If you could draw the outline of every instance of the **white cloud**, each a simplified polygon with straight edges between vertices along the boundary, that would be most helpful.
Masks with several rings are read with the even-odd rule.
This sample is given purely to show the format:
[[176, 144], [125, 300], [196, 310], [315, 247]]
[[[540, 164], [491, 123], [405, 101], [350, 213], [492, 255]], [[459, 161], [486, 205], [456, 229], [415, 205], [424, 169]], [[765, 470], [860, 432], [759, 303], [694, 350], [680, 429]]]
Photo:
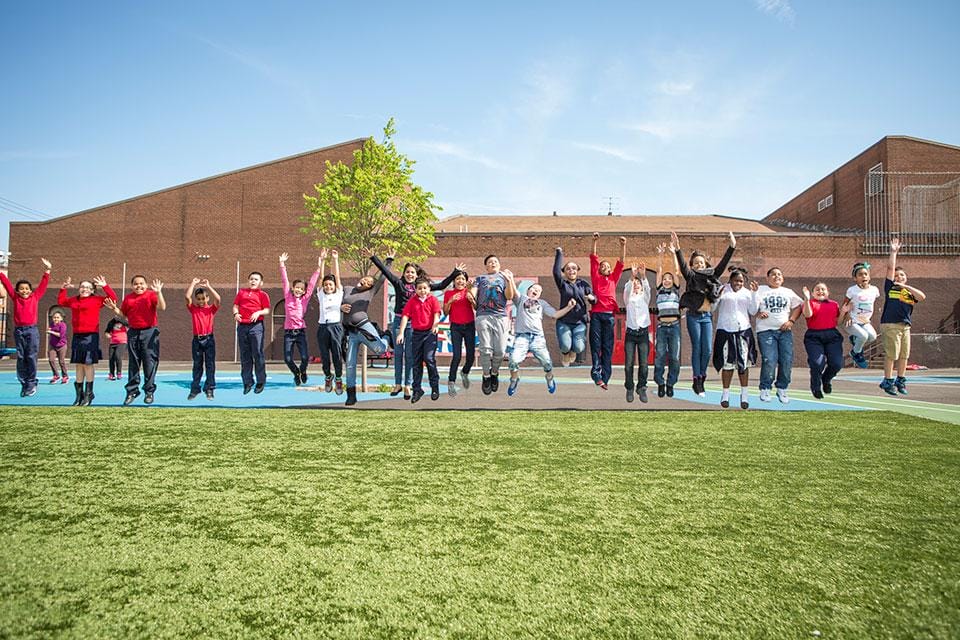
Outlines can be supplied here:
[[772, 15], [782, 22], [793, 24], [795, 20], [796, 14], [789, 0], [754, 0], [756, 8], [767, 15]]
[[491, 169], [502, 171], [509, 171], [509, 167], [493, 159], [483, 155], [475, 153], [459, 145], [452, 143], [440, 141], [415, 141], [417, 140], [404, 143], [405, 147], [429, 154], [435, 155], [452, 157], [469, 162], [476, 163]]
[[616, 158], [623, 161], [634, 163], [641, 163], [642, 159], [622, 149], [615, 147], [595, 144], [574, 142], [573, 146], [580, 149], [591, 151]]
[[525, 93], [520, 99], [516, 109], [521, 116], [536, 122], [547, 120], [561, 113], [570, 102], [574, 94], [574, 77], [580, 65], [573, 59], [558, 59], [554, 61], [541, 61], [531, 66], [524, 76]]
[[660, 93], [669, 96], [680, 96], [690, 94], [694, 88], [694, 84], [691, 82], [676, 82], [664, 81], [657, 85], [656, 89]]

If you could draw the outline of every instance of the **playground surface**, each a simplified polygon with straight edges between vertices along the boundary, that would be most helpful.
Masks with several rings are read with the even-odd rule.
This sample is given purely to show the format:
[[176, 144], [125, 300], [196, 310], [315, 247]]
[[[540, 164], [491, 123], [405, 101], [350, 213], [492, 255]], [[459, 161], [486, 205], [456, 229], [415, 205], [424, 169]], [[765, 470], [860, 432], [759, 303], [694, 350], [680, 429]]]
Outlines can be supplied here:
[[[588, 367], [559, 368], [554, 370], [558, 385], [555, 394], [548, 394], [541, 369], [531, 368], [521, 370], [521, 383], [515, 396], [507, 397], [508, 371], [501, 368], [499, 393], [486, 396], [481, 393], [479, 371], [471, 375], [472, 386], [453, 397], [447, 395], [445, 371], [441, 370], [441, 397], [432, 402], [428, 395], [416, 405], [378, 390], [359, 393], [356, 409], [443, 410], [720, 410], [721, 389], [718, 374], [708, 379], [706, 397], [699, 397], [690, 389], [688, 368], [683, 369], [673, 398], [659, 398], [652, 378], [648, 384], [649, 403], [626, 402], [621, 369], [615, 369], [608, 390], [602, 390], [590, 380]], [[845, 369], [835, 380], [833, 393], [819, 400], [809, 393], [807, 368], [794, 368], [789, 405], [775, 400], [761, 403], [756, 384], [757, 369], [751, 371], [750, 410], [777, 412], [800, 412], [814, 410], [859, 411], [884, 410], [960, 424], [960, 370], [948, 369], [908, 372], [908, 396], [888, 396], [878, 388], [882, 373], [874, 369]], [[307, 408], [344, 409], [345, 396], [322, 392], [322, 374], [315, 364], [311, 369], [307, 385], [296, 387], [284, 365], [268, 365], [268, 382], [262, 394], [243, 394], [238, 367], [228, 363], [218, 367], [215, 399], [207, 400], [203, 394], [191, 401], [187, 400], [191, 376], [189, 363], [163, 362], [157, 377], [158, 387], [152, 407], [145, 407], [142, 394], [130, 408], [194, 407], [243, 408]], [[0, 362], [0, 405], [49, 406], [70, 405], [75, 396], [72, 384], [48, 384], [49, 374], [45, 373], [35, 397], [19, 398], [19, 388], [12, 361]], [[95, 406], [123, 406], [125, 380], [108, 381], [102, 367], [97, 373]], [[368, 368], [368, 388], [393, 384], [393, 368]], [[736, 407], [739, 387], [733, 384], [731, 398]]]

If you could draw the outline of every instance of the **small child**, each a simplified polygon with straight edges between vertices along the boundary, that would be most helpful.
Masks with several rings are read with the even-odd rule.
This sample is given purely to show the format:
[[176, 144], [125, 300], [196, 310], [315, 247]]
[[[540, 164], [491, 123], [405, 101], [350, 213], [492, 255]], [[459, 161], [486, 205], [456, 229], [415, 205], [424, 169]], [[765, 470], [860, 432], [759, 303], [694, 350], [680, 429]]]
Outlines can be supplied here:
[[108, 358], [109, 366], [108, 380], [120, 380], [122, 373], [122, 363], [123, 351], [126, 347], [128, 342], [128, 325], [121, 317], [117, 316], [108, 321], [104, 333], [105, 338], [109, 341], [109, 354]]
[[191, 389], [187, 399], [192, 401], [201, 391], [200, 381], [206, 368], [206, 379], [203, 390], [208, 400], [213, 400], [216, 383], [215, 379], [216, 359], [216, 346], [214, 328], [214, 317], [220, 307], [221, 297], [207, 279], [194, 278], [185, 294], [186, 305], [191, 315], [193, 336], [192, 341], [192, 354], [193, 364]]
[[[893, 238], [890, 243], [890, 254], [884, 288], [885, 301], [880, 324], [885, 355], [884, 376], [880, 388], [889, 395], [907, 394], [905, 374], [910, 352], [910, 330], [914, 305], [925, 300], [925, 294], [920, 290], [907, 284], [907, 275], [903, 268], [897, 265], [897, 255], [901, 245], [898, 238]], [[892, 376], [896, 365], [897, 377]]]
[[[285, 363], [293, 374], [295, 386], [299, 386], [308, 380], [307, 371], [309, 358], [304, 317], [307, 305], [319, 279], [321, 272], [323, 257], [318, 258], [317, 268], [312, 275], [308, 285], [299, 279], [292, 281], [292, 287], [288, 279], [286, 265], [289, 256], [285, 251], [279, 258], [285, 310], [283, 351]], [[299, 367], [295, 362], [293, 356], [293, 348], [296, 344], [300, 359]]]
[[[559, 320], [577, 307], [577, 301], [571, 298], [563, 309], [557, 310], [549, 303], [541, 298], [543, 288], [538, 284], [533, 284], [528, 288], [525, 296], [516, 293], [513, 299], [516, 311], [513, 348], [509, 362], [511, 377], [507, 395], [512, 396], [516, 394], [520, 378], [519, 369], [528, 352], [532, 353], [542, 366], [548, 391], [552, 394], [556, 392], [556, 383], [552, 371], [553, 365], [545, 340], [542, 322], [544, 314]], [[512, 289], [516, 292], [516, 285], [512, 272], [505, 272]]]
[[[680, 368], [680, 323], [681, 315], [680, 302], [681, 292], [676, 280], [677, 275], [680, 271], [675, 249], [672, 244], [661, 243], [657, 248], [658, 256], [658, 281], [656, 301], [657, 319], [654, 378], [658, 388], [657, 393], [658, 397], [674, 397], [674, 388], [679, 378]], [[669, 250], [671, 255], [674, 269], [671, 273], [663, 271], [664, 254]], [[665, 369], [668, 377], [663, 378]]]
[[847, 329], [852, 346], [850, 356], [857, 368], [867, 368], [868, 364], [867, 360], [863, 353], [864, 347], [877, 339], [877, 333], [871, 323], [875, 300], [881, 296], [879, 289], [870, 283], [870, 263], [860, 262], [853, 266], [852, 275], [855, 280], [855, 284], [851, 285], [846, 292], [844, 305], [850, 304], [851, 308], [850, 313], [843, 316], [840, 321]]
[[21, 397], [35, 396], [37, 389], [37, 359], [40, 341], [37, 325], [39, 302], [47, 289], [52, 263], [41, 257], [45, 270], [36, 291], [28, 280], [19, 280], [15, 287], [3, 272], [0, 272], [0, 281], [9, 295], [13, 305], [14, 333], [17, 352], [17, 378], [21, 385]]
[[343, 360], [342, 342], [344, 335], [344, 329], [341, 321], [342, 315], [340, 307], [343, 301], [344, 293], [340, 277], [338, 251], [334, 250], [330, 252], [333, 264], [332, 273], [323, 275], [324, 267], [328, 249], [323, 248], [321, 252], [321, 286], [317, 293], [319, 308], [317, 339], [323, 371], [325, 376], [324, 391], [328, 393], [334, 389], [334, 381], [337, 396], [345, 391], [342, 378]]
[[[258, 394], [263, 391], [266, 380], [266, 369], [263, 351], [264, 331], [263, 318], [270, 313], [270, 298], [262, 289], [263, 277], [259, 271], [252, 271], [248, 277], [248, 287], [240, 289], [236, 294], [233, 304], [234, 321], [238, 324], [236, 329], [241, 366], [241, 376], [243, 384], [243, 393], [247, 394], [252, 390]], [[254, 388], [254, 373], [256, 377], [256, 384]]]
[[437, 343], [437, 335], [441, 311], [440, 302], [431, 293], [431, 282], [429, 278], [419, 277], [416, 281], [416, 295], [409, 299], [403, 309], [401, 322], [397, 334], [397, 345], [403, 345], [405, 338], [404, 332], [408, 323], [413, 327], [412, 339], [413, 343], [412, 355], [414, 364], [412, 403], [417, 403], [424, 395], [422, 384], [424, 363], [426, 365], [431, 389], [431, 400], [436, 401], [439, 397], [439, 376], [435, 358]]
[[[837, 302], [829, 299], [829, 290], [825, 283], [819, 282], [815, 284], [812, 296], [810, 290], [804, 285], [802, 292], [804, 297], [803, 312], [808, 328], [804, 336], [804, 344], [810, 369], [810, 386], [812, 395], [818, 399], [822, 399], [824, 394], [832, 393], [832, 380], [842, 368], [843, 360], [843, 339], [837, 328], [838, 319], [841, 314], [841, 309]], [[844, 310], [849, 312], [849, 306], [845, 305]]]
[[468, 272], [458, 269], [453, 282], [454, 288], [444, 293], [443, 312], [449, 317], [452, 351], [447, 387], [450, 398], [457, 396], [457, 371], [460, 365], [462, 351], [465, 346], [466, 354], [460, 376], [463, 388], [468, 389], [470, 385], [469, 374], [474, 363], [476, 342], [475, 312], [476, 301], [469, 287]]
[[163, 282], [155, 278], [149, 287], [145, 275], [136, 275], [131, 279], [132, 291], [125, 296], [119, 309], [114, 305], [106, 304], [125, 319], [129, 327], [127, 333], [128, 371], [124, 406], [129, 406], [140, 394], [141, 368], [143, 373], [144, 404], [152, 405], [156, 388], [156, 375], [159, 363], [160, 347], [160, 334], [158, 326], [158, 311], [165, 311], [166, 305], [162, 290]]
[[[76, 396], [73, 406], [90, 406], [95, 397], [94, 393], [95, 365], [102, 356], [99, 343], [99, 325], [100, 311], [108, 299], [112, 302], [112, 308], [116, 308], [116, 295], [103, 276], [99, 275], [91, 281], [84, 280], [79, 283], [77, 296], [67, 297], [67, 290], [74, 286], [69, 276], [63, 284], [58, 295], [58, 304], [71, 310], [73, 335], [71, 345], [71, 355], [70, 362], [77, 365], [75, 386]], [[106, 295], [95, 295], [97, 286], [102, 288]]]
[[49, 337], [48, 358], [53, 376], [50, 380], [50, 384], [70, 382], [65, 362], [67, 339], [67, 329], [62, 311], [54, 311], [51, 317], [51, 323], [47, 332]]
[[[624, 346], [625, 354], [624, 366], [625, 376], [626, 402], [633, 402], [635, 390], [642, 404], [648, 402], [647, 389], [649, 345], [649, 329], [651, 321], [649, 311], [651, 291], [646, 278], [646, 265], [642, 262], [632, 264], [631, 269], [632, 277], [624, 283], [623, 298], [626, 311], [626, 333]], [[638, 381], [634, 390], [634, 362], [638, 367]]]

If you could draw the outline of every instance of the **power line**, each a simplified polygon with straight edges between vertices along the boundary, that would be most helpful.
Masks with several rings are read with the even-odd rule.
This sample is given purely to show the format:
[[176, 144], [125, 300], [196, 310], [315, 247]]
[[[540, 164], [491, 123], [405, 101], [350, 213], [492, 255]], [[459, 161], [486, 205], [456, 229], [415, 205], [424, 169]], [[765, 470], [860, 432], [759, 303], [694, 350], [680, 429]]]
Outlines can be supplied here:
[[51, 218], [52, 216], [4, 197], [0, 196], [0, 209], [8, 213], [13, 216], [26, 218], [33, 221], [45, 221]]
[[39, 215], [49, 215], [45, 213], [22, 204], [7, 198], [0, 196], [0, 202], [7, 204], [23, 211]]

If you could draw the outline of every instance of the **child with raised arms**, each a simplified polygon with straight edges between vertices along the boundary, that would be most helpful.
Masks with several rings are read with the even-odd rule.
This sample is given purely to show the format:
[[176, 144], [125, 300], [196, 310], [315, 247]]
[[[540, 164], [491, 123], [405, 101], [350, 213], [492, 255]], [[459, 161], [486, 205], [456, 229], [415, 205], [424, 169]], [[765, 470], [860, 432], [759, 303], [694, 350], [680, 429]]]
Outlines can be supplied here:
[[208, 401], [213, 399], [216, 386], [215, 372], [216, 368], [216, 347], [214, 327], [215, 314], [219, 311], [221, 300], [219, 293], [214, 289], [207, 279], [193, 278], [185, 294], [186, 306], [191, 315], [192, 337], [191, 351], [193, 363], [191, 389], [186, 399], [193, 400], [201, 391], [201, 382], [205, 370], [207, 376], [202, 388]]
[[476, 311], [475, 322], [479, 346], [481, 368], [483, 373], [482, 392], [486, 395], [496, 392], [499, 387], [498, 375], [506, 347], [509, 331], [509, 319], [507, 315], [507, 301], [513, 299], [516, 294], [511, 272], [501, 269], [499, 258], [495, 255], [488, 255], [484, 260], [485, 273], [476, 277], [471, 293], [476, 301]]
[[[631, 270], [632, 277], [624, 283], [623, 293], [624, 307], [626, 311], [626, 332], [624, 344], [625, 356], [624, 364], [626, 396], [626, 402], [633, 402], [635, 391], [642, 403], [648, 402], [647, 390], [649, 346], [649, 329], [651, 321], [649, 312], [651, 292], [646, 276], [646, 267], [644, 263], [632, 263]], [[638, 370], [638, 379], [634, 389], [634, 374], [635, 362]]]
[[[658, 388], [657, 393], [658, 397], [673, 397], [680, 370], [680, 321], [681, 317], [680, 298], [680, 289], [677, 283], [679, 268], [676, 255], [676, 247], [662, 243], [657, 247], [658, 259], [657, 292], [656, 301], [657, 321], [655, 355], [654, 378]], [[673, 272], [664, 272], [663, 268], [664, 254], [669, 251], [673, 264]]]
[[875, 302], [881, 295], [879, 289], [871, 283], [870, 264], [866, 262], [859, 262], [853, 266], [852, 273], [855, 283], [847, 289], [844, 301], [844, 305], [850, 304], [850, 312], [842, 316], [840, 320], [841, 325], [845, 326], [852, 344], [850, 356], [857, 368], [867, 368], [868, 364], [867, 359], [863, 352], [865, 347], [877, 339], [877, 333], [871, 323]]
[[560, 295], [560, 308], [565, 307], [572, 298], [576, 303], [574, 309], [556, 321], [556, 331], [563, 365], [569, 366], [576, 360], [577, 356], [585, 351], [588, 326], [588, 303], [596, 302], [589, 282], [579, 277], [580, 267], [576, 261], [565, 261], [562, 247], [556, 247], [553, 269], [553, 277]]
[[[832, 393], [832, 380], [843, 367], [843, 339], [836, 326], [841, 313], [841, 307], [836, 301], [829, 299], [829, 290], [825, 282], [817, 282], [812, 293], [805, 285], [802, 290], [804, 298], [803, 313], [807, 323], [807, 330], [804, 336], [804, 344], [810, 369], [810, 386], [812, 395], [818, 399], [822, 399], [824, 395]], [[843, 311], [849, 311], [849, 306], [844, 304]]]
[[600, 233], [594, 232], [590, 257], [591, 283], [595, 300], [590, 311], [590, 343], [592, 364], [591, 377], [595, 384], [605, 390], [612, 375], [612, 359], [614, 344], [614, 315], [619, 309], [616, 296], [616, 289], [623, 270], [626, 253], [626, 238], [622, 236], [618, 238], [620, 249], [620, 256], [615, 265], [606, 260], [601, 260], [597, 253]]
[[52, 263], [41, 257], [44, 272], [36, 289], [26, 280], [18, 280], [15, 287], [4, 273], [0, 271], [0, 281], [10, 298], [13, 308], [14, 334], [17, 356], [16, 372], [21, 388], [20, 397], [35, 396], [38, 383], [37, 374], [40, 339], [37, 326], [39, 302], [47, 289]]
[[341, 395], [344, 390], [342, 377], [343, 361], [343, 353], [342, 344], [345, 330], [341, 321], [342, 313], [340, 308], [343, 301], [344, 292], [340, 278], [339, 253], [335, 250], [329, 252], [332, 262], [331, 274], [324, 274], [326, 261], [328, 254], [327, 249], [323, 248], [320, 255], [321, 263], [321, 286], [317, 292], [319, 307], [317, 338], [319, 353], [325, 378], [324, 391], [328, 393], [335, 389], [337, 395]]
[[154, 279], [148, 290], [146, 277], [142, 275], [136, 275], [131, 279], [132, 291], [124, 299], [119, 308], [109, 302], [106, 304], [127, 321], [128, 380], [125, 386], [126, 394], [123, 405], [130, 405], [140, 394], [140, 373], [142, 367], [144, 380], [143, 387], [145, 404], [153, 404], [156, 387], [155, 379], [159, 361], [160, 337], [158, 326], [158, 311], [165, 311], [166, 305], [162, 292], [163, 284], [159, 279]]
[[449, 318], [452, 349], [447, 388], [449, 397], [457, 396], [457, 374], [464, 348], [466, 352], [460, 372], [460, 379], [464, 389], [469, 389], [470, 385], [469, 374], [474, 363], [476, 346], [475, 309], [476, 301], [469, 287], [469, 278], [466, 270], [458, 270], [454, 278], [453, 289], [444, 292], [443, 312]]
[[[318, 258], [317, 266], [308, 283], [298, 278], [291, 283], [288, 279], [286, 262], [290, 256], [285, 252], [279, 256], [279, 263], [285, 310], [283, 352], [285, 362], [293, 375], [295, 386], [303, 385], [308, 379], [307, 371], [309, 357], [304, 317], [306, 309], [321, 273], [323, 258]], [[300, 360], [299, 365], [295, 362], [293, 355], [293, 346], [297, 347]]]
[[[890, 252], [886, 277], [884, 284], [884, 295], [885, 301], [880, 324], [885, 357], [884, 368], [884, 378], [880, 386], [889, 395], [907, 394], [905, 374], [909, 358], [911, 341], [910, 332], [912, 320], [912, 312], [916, 303], [924, 301], [926, 296], [921, 290], [907, 284], [907, 274], [903, 268], [897, 264], [897, 258], [901, 245], [899, 238], [893, 238], [890, 243]], [[893, 377], [895, 367], [897, 378]]]
[[[70, 276], [64, 281], [58, 295], [58, 304], [71, 310], [72, 337], [70, 362], [77, 365], [74, 385], [77, 396], [72, 406], [89, 406], [95, 397], [94, 392], [95, 366], [102, 356], [99, 340], [99, 326], [100, 312], [108, 299], [112, 302], [112, 307], [116, 307], [117, 296], [103, 276], [99, 275], [91, 281], [85, 280], [79, 283], [77, 296], [68, 297], [67, 290], [74, 287]], [[95, 295], [97, 286], [102, 288], [106, 295]]]
[[[345, 406], [352, 406], [357, 403], [356, 378], [357, 360], [360, 346], [364, 345], [377, 355], [384, 353], [389, 348], [389, 344], [370, 319], [368, 315], [369, 306], [374, 296], [380, 289], [384, 281], [382, 272], [374, 276], [368, 274], [361, 277], [358, 283], [344, 294], [341, 308], [344, 328], [346, 332], [347, 350], [346, 372], [347, 396]], [[385, 265], [391, 265], [394, 256], [388, 256]], [[366, 254], [372, 256], [372, 252], [365, 250]]]

